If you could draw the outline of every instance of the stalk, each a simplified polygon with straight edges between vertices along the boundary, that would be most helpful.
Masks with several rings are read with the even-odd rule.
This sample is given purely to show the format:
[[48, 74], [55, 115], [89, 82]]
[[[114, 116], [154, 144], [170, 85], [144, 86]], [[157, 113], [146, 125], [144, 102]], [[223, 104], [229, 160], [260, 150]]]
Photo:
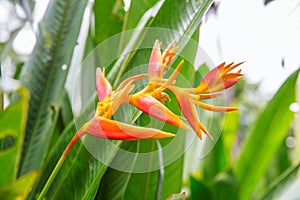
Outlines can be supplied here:
[[48, 190], [53, 182], [57, 174], [61, 168], [68, 154], [74, 145], [80, 138], [84, 133], [81, 128], [77, 133], [76, 133], [67, 146], [64, 151], [60, 158], [51, 174], [43, 188], [37, 200], [42, 200], [46, 194]]

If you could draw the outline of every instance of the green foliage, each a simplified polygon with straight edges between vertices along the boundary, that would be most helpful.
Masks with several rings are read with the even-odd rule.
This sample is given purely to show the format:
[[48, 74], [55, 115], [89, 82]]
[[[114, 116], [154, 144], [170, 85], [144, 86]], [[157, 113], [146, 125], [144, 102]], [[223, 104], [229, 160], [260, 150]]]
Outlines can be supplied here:
[[[22, 175], [34, 169], [40, 169], [46, 156], [51, 136], [56, 125], [59, 109], [63, 96], [64, 86], [74, 47], [75, 47], [84, 10], [87, 1], [64, 1], [54, 0], [49, 3], [48, 8], [44, 17], [40, 24], [38, 41], [32, 54], [22, 70], [21, 79], [29, 90], [30, 94], [28, 117], [26, 128], [26, 132], [23, 147], [19, 175]], [[62, 70], [64, 64], [68, 69]]]
[[268, 167], [268, 164], [271, 160], [287, 135], [294, 117], [294, 113], [288, 108], [295, 100], [295, 87], [298, 74], [297, 70], [281, 87], [276, 94], [268, 104], [264, 111], [262, 112], [245, 142], [244, 146], [237, 161], [235, 168], [235, 172], [240, 184], [241, 184], [240, 193], [242, 199], [248, 199], [256, 186]]
[[[29, 95], [27, 90], [24, 88], [20, 88], [13, 94], [17, 100], [13, 103], [10, 106], [0, 113], [0, 119], [1, 117], [0, 126], [0, 137], [2, 144], [0, 155], [0, 159], [1, 163], [6, 163], [1, 165], [0, 164], [0, 169], [2, 173], [0, 180], [0, 185], [8, 183], [15, 180], [17, 178], [17, 174], [19, 166], [20, 158], [21, 151], [24, 138], [25, 125], [27, 116], [28, 104]], [[11, 138], [11, 140], [8, 139]]]
[[38, 172], [36, 171], [32, 171], [14, 181], [4, 185], [0, 187], [0, 199], [10, 200], [21, 199], [26, 199], [26, 198], [31, 190], [32, 187], [38, 175]]
[[[251, 198], [268, 199], [276, 198], [291, 181], [295, 179], [297, 173], [299, 168], [299, 164], [287, 168], [290, 164], [286, 148], [282, 145], [290, 130], [293, 120], [294, 114], [289, 108], [292, 103], [296, 101], [295, 93], [296, 81], [298, 76], [299, 70], [291, 75], [280, 88], [273, 98], [267, 104], [265, 108], [258, 117], [249, 134], [244, 141], [243, 147], [241, 152], [236, 159], [236, 162], [231, 162], [234, 160], [231, 152], [234, 145], [235, 138], [230, 131], [238, 132], [238, 128], [236, 124], [238, 115], [234, 113], [230, 113], [225, 116], [225, 125], [222, 131], [221, 137], [214, 148], [202, 161], [200, 172], [201, 176], [196, 178], [190, 178], [191, 199], [219, 199], [226, 196], [226, 199], [247, 199]], [[227, 123], [232, 120], [234, 123]], [[217, 127], [218, 123], [212, 126]]]
[[[36, 45], [29, 59], [18, 67], [15, 78], [20, 79], [27, 89], [20, 87], [10, 98], [10, 105], [0, 113], [0, 163], [6, 163], [0, 165], [0, 199], [35, 199], [39, 195], [66, 147], [80, 126], [87, 121], [93, 113], [97, 99], [94, 87], [90, 87], [89, 83], [94, 81], [94, 69], [99, 66], [106, 68], [106, 76], [115, 89], [122, 79], [124, 74], [148, 62], [152, 46], [156, 38], [162, 40], [162, 50], [174, 39], [179, 47], [177, 53], [180, 54], [171, 65], [174, 69], [183, 58], [185, 62], [176, 84], [181, 85], [196, 86], [209, 69], [204, 65], [197, 70], [193, 65], [198, 47], [199, 27], [203, 17], [213, 0], [185, 1], [132, 0], [128, 11], [124, 11], [123, 1], [95, 0], [91, 12], [88, 34], [83, 48], [84, 57], [92, 60], [81, 67], [79, 94], [84, 106], [80, 113], [74, 118], [69, 88], [65, 89], [65, 84], [82, 24], [83, 14], [87, 7], [87, 0], [50, 0], [46, 13], [39, 25]], [[292, 150], [285, 146], [286, 136], [296, 134], [293, 129], [294, 113], [290, 111], [289, 106], [296, 101], [296, 82], [299, 71], [295, 71], [286, 81], [266, 105], [259, 115], [255, 110], [260, 106], [247, 98], [257, 90], [256, 85], [251, 85], [244, 81], [236, 85], [233, 95], [237, 97], [231, 106], [241, 106], [241, 111], [228, 113], [224, 116], [216, 115], [210, 118], [201, 110], [201, 120], [209, 122], [211, 132], [221, 132], [221, 136], [216, 141], [200, 144], [206, 146], [215, 145], [201, 161], [195, 172], [188, 172], [188, 180], [183, 180], [186, 135], [195, 133], [183, 131], [171, 125], [164, 125], [162, 129], [177, 134], [176, 148], [169, 152], [163, 150], [173, 140], [169, 139], [120, 142], [96, 138], [88, 135], [80, 140], [74, 145], [46, 194], [46, 199], [206, 199], [249, 199], [253, 198], [273, 199], [296, 178], [300, 164], [291, 159]], [[127, 105], [123, 107], [114, 116], [118, 120], [143, 126], [158, 126], [159, 122]], [[20, 29], [17, 29], [1, 48], [0, 61], [8, 56], [12, 42]], [[33, 3], [25, 0], [18, 2], [24, 10], [28, 21], [33, 17], [31, 13]], [[143, 166], [152, 170], [137, 172], [136, 170], [141, 163], [139, 155], [148, 152], [155, 152], [151, 158], [142, 162]], [[172, 100], [165, 105], [175, 113], [181, 114], [173, 93], [167, 91]], [[114, 60], [107, 64], [105, 58], [111, 56], [111, 47], [117, 47]], [[251, 117], [257, 120], [249, 125], [240, 121], [247, 121], [246, 113], [251, 113]], [[126, 163], [127, 171], [114, 168], [115, 164], [121, 162]], [[134, 153], [133, 158], [122, 157], [122, 150]], [[114, 45], [106, 41], [110, 38], [115, 37], [120, 34]], [[0, 92], [1, 102], [3, 104], [3, 96]], [[103, 46], [98, 50], [98, 44]], [[175, 160], [173, 155], [179, 155]], [[159, 162], [159, 168], [154, 167]], [[183, 188], [188, 191], [182, 193]], [[191, 152], [196, 155], [200, 152]], [[74, 67], [79, 71], [79, 66]], [[161, 29], [165, 30], [162, 35]]]
[[24, 87], [20, 87], [17, 91], [12, 92], [12, 96], [14, 97], [12, 102], [4, 111], [0, 112], [0, 141], [1, 145], [0, 156], [0, 169], [2, 173], [0, 180], [0, 199], [4, 199], [3, 198], [11, 200], [20, 198], [25, 199], [30, 191], [32, 186], [37, 178], [38, 172], [36, 171], [32, 171], [21, 177], [17, 178], [17, 172], [18, 172], [22, 146], [25, 133], [25, 126], [27, 115], [29, 95], [28, 91]]

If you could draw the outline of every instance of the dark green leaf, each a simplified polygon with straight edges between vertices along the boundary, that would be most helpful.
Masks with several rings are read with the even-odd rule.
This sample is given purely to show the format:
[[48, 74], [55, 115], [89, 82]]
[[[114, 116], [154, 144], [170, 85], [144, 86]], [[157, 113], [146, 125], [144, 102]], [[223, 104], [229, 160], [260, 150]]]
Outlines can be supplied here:
[[206, 200], [212, 200], [213, 198], [212, 192], [208, 185], [192, 177], [190, 177], [190, 181], [191, 197], [190, 199], [193, 200], [205, 199]]
[[[105, 145], [110, 143], [109, 141], [102, 143], [103, 140], [88, 136], [85, 140], [85, 146], [82, 140], [77, 142], [70, 152], [50, 188], [46, 196], [49, 199], [93, 199], [96, 195], [101, 178], [106, 170], [107, 166], [98, 161], [87, 149], [87, 146], [91, 147], [100, 145], [98, 149], [100, 154], [104, 156], [102, 162], [109, 163], [115, 154], [116, 149], [121, 143], [110, 141], [116, 146], [113, 149], [109, 144], [107, 148]], [[49, 176], [65, 148], [77, 130], [76, 126], [81, 126], [80, 122], [84, 122], [88, 120], [90, 112], [93, 110], [95, 95], [85, 109], [76, 120], [71, 122], [62, 134], [59, 140], [53, 149], [50, 157], [42, 171], [43, 172], [39, 182], [33, 193], [37, 193], [41, 191]]]
[[238, 185], [237, 181], [234, 176], [234, 174], [230, 171], [226, 172], [224, 172], [219, 174], [216, 176], [215, 176], [213, 184], [214, 191], [214, 195], [215, 199], [223, 199], [225, 196], [227, 200], [237, 200], [238, 198]]
[[34, 169], [39, 169], [43, 163], [43, 161], [47, 155], [47, 151], [49, 147], [49, 142], [57, 120], [58, 112], [62, 99], [63, 90], [74, 47], [75, 47], [86, 3], [86, 0], [69, 0], [65, 1], [55, 0], [50, 1], [45, 15], [40, 24], [40, 29], [37, 43], [28, 61], [23, 68], [21, 78], [30, 91], [30, 99], [28, 117], [20, 167], [20, 175], [24, 174]]

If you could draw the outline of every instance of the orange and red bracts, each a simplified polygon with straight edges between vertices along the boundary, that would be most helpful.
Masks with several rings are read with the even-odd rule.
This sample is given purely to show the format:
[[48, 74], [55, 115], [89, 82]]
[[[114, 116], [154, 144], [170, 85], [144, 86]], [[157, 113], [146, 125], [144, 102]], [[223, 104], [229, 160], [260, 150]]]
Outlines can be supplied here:
[[87, 133], [100, 138], [104, 138], [118, 140], [135, 140], [151, 138], [163, 138], [175, 136], [173, 134], [162, 131], [157, 129], [141, 127], [127, 124], [110, 119], [111, 117], [116, 111], [121, 104], [129, 102], [129, 94], [133, 88], [132, 82], [144, 77], [146, 75], [140, 75], [132, 77], [126, 80], [120, 85], [116, 91], [113, 91], [111, 86], [105, 77], [104, 72], [99, 68], [97, 68], [96, 75], [96, 87], [99, 101], [97, 105], [95, 116], [81, 127], [78, 132], [81, 136]]
[[[169, 78], [165, 79], [164, 75], [175, 56], [177, 48], [172, 47], [175, 41], [172, 42], [162, 54], [161, 51], [161, 43], [156, 40], [150, 56], [148, 68], [148, 74], [140, 74], [129, 78], [122, 82], [114, 92], [111, 86], [105, 77], [104, 72], [99, 67], [96, 72], [96, 86], [99, 100], [95, 116], [78, 131], [81, 133], [88, 133], [97, 137], [121, 140], [132, 140], [150, 138], [161, 138], [174, 136], [173, 134], [164, 132], [156, 129], [140, 127], [118, 122], [110, 119], [121, 104], [128, 103], [133, 105], [143, 112], [153, 117], [175, 126], [188, 130], [189, 128], [184, 121], [187, 121], [201, 140], [203, 133], [212, 138], [208, 131], [199, 119], [196, 108], [198, 106], [207, 110], [218, 112], [227, 112], [239, 109], [235, 107], [220, 107], [207, 104], [200, 100], [210, 99], [221, 95], [222, 91], [232, 86], [242, 78], [241, 70], [234, 72], [232, 71], [243, 63], [225, 65], [227, 64], [223, 63], [209, 72], [203, 79], [196, 88], [182, 88], [174, 84], [183, 64], [182, 60]], [[165, 101], [170, 101], [170, 97], [163, 91], [168, 90], [174, 93], [184, 118], [175, 114], [164, 105]], [[134, 86], [132, 83], [147, 76], [149, 82], [143, 90], [130, 94]]]
[[[130, 95], [130, 103], [136, 107], [143, 112], [153, 117], [170, 124], [184, 129], [188, 130], [189, 128], [184, 122], [182, 117], [175, 114], [167, 108], [164, 104], [165, 100], [170, 101], [170, 97], [165, 93], [163, 92], [176, 78], [178, 70], [174, 72], [169, 79], [163, 79], [164, 73], [168, 68], [170, 63], [174, 57], [177, 48], [172, 48], [174, 41], [170, 44], [166, 50], [162, 54], [160, 49], [161, 43], [157, 40], [156, 40], [150, 57], [148, 69], [148, 78], [149, 82], [147, 86], [141, 91], [137, 93]], [[178, 68], [181, 68], [182, 64], [181, 62]]]
[[[213, 98], [222, 95], [221, 91], [226, 89], [232, 86], [242, 78], [241, 70], [235, 72], [231, 72], [236, 68], [243, 63], [234, 64], [234, 63], [227, 65], [223, 63], [209, 72], [200, 83], [198, 87], [194, 88], [182, 88], [175, 85], [175, 80], [183, 64], [183, 61], [179, 64], [174, 72], [168, 79], [164, 79], [164, 75], [175, 55], [177, 48], [172, 48], [174, 41], [169, 45], [165, 51], [161, 54], [161, 43], [157, 40], [154, 45], [149, 61], [148, 70], [148, 75], [149, 83], [144, 90], [136, 94], [130, 95], [130, 103], [131, 103], [144, 112], [156, 118], [176, 126], [186, 129], [187, 127], [180, 116], [178, 116], [168, 110], [163, 104], [165, 100], [171, 101], [170, 100], [169, 96], [162, 92], [167, 89], [174, 93], [182, 113], [192, 128], [201, 140], [202, 138], [202, 132], [211, 138], [212, 138], [208, 131], [200, 121], [197, 113], [196, 106], [198, 106], [207, 110], [219, 112], [225, 112], [237, 110], [239, 108], [233, 107], [223, 107], [213, 106], [200, 101]], [[160, 110], [154, 109], [156, 111], [151, 113], [151, 108], [155, 106]], [[169, 113], [162, 116], [168, 116], [168, 118], [162, 117], [161, 113]], [[141, 105], [148, 105], [142, 108]]]

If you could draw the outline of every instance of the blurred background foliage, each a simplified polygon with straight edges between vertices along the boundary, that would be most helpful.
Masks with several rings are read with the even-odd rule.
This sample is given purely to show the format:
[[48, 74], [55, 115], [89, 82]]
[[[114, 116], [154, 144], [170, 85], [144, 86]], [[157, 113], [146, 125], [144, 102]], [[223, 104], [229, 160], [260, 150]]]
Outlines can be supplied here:
[[[126, 1], [96, 0], [92, 1], [82, 0], [50, 0], [45, 7], [45, 15], [41, 9], [42, 1], [22, 0], [9, 1], [1, 0], [0, 37], [1, 80], [0, 85], [0, 169], [2, 173], [0, 180], [0, 199], [35, 199], [43, 187], [62, 152], [76, 131], [76, 121], [86, 121], [93, 110], [96, 97], [94, 90], [87, 84], [94, 75], [94, 70], [81, 70], [80, 83], [77, 89], [78, 107], [71, 103], [74, 76], [83, 61], [96, 46], [116, 34], [136, 28], [158, 27], [179, 31], [176, 35], [168, 32], [160, 38], [164, 47], [176, 37], [180, 50], [180, 55], [190, 55], [189, 60], [182, 71], [182, 75], [189, 80], [192, 85], [199, 83], [202, 75], [212, 67], [212, 63], [200, 63], [197, 59], [197, 47], [191, 45], [190, 41], [197, 41], [201, 47], [201, 24], [205, 23], [204, 17], [205, 11], [217, 15], [219, 3], [211, 0], [189, 1], [178, 1], [136, 0]], [[208, 115], [202, 112], [201, 119], [210, 124], [210, 132], [221, 130], [221, 134], [212, 149], [203, 159], [197, 158], [199, 148], [191, 148], [171, 164], [155, 171], [143, 173], [122, 172], [104, 165], [91, 155], [81, 142], [75, 145], [46, 196], [47, 199], [208, 199], [300, 199], [300, 184], [299, 173], [300, 159], [299, 92], [298, 69], [284, 81], [275, 93], [267, 96], [260, 89], [260, 84], [249, 81], [246, 77], [226, 93], [227, 103], [242, 108], [238, 111], [221, 115]], [[147, 63], [151, 49], [138, 49], [120, 57], [106, 67], [107, 78], [116, 87], [122, 75], [136, 66]], [[149, 152], [160, 148], [156, 140], [128, 142], [112, 141], [116, 146], [132, 152]], [[146, 33], [133, 34], [133, 32], [118, 41], [119, 56], [127, 45], [134, 49], [147, 42], [154, 43]], [[100, 147], [106, 163], [113, 162], [118, 152], [116, 148]], [[93, 58], [93, 68], [101, 65], [111, 46], [108, 44], [99, 55]], [[145, 115], [141, 115], [134, 123], [145, 125], [155, 122]], [[172, 100], [169, 106], [175, 112], [179, 112], [170, 93]], [[176, 128], [166, 125], [163, 130], [177, 132]], [[184, 142], [181, 142], [175, 151], [184, 151]], [[277, 1], [261, 1], [266, 7]], [[170, 140], [162, 140], [158, 143], [164, 147]], [[179, 55], [172, 67], [181, 60]], [[15, 48], [22, 43], [25, 48]], [[23, 38], [17, 38], [23, 30]], [[146, 164], [151, 166], [150, 159]], [[162, 155], [163, 160], [168, 155]], [[248, 67], [246, 62], [243, 67]], [[203, 141], [197, 141], [202, 145]]]

